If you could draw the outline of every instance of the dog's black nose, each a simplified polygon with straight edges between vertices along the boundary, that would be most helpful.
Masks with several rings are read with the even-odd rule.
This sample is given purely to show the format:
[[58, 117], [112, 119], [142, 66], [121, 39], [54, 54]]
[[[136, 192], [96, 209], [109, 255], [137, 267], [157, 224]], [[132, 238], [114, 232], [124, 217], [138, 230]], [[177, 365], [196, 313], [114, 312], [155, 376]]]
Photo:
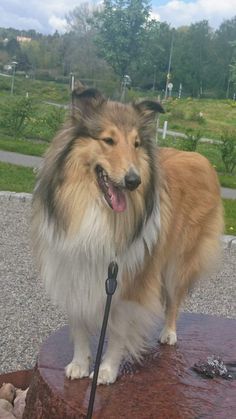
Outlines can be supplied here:
[[131, 191], [135, 190], [140, 184], [141, 183], [141, 179], [139, 175], [135, 171], [131, 170], [126, 174], [125, 179], [125, 184], [126, 188], [130, 190]]

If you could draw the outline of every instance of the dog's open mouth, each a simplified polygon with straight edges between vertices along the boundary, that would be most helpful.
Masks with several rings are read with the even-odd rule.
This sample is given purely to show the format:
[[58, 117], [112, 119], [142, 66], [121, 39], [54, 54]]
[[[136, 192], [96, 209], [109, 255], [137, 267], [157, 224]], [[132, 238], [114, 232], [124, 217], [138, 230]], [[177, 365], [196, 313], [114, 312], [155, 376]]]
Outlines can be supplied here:
[[107, 173], [106, 172], [100, 165], [96, 166], [96, 172], [98, 184], [102, 192], [105, 199], [108, 204], [114, 211], [118, 212], [122, 212], [126, 210], [126, 205], [127, 207], [125, 193], [119, 185], [118, 185], [109, 178]]

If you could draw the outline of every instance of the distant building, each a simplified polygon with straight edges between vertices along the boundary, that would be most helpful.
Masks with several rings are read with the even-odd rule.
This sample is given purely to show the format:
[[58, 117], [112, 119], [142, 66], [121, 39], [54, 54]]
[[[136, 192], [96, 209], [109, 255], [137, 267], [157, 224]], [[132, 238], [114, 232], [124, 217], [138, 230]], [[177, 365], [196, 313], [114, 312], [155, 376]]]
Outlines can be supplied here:
[[24, 43], [31, 42], [32, 38], [31, 37], [17, 36], [17, 42], [22, 43]]

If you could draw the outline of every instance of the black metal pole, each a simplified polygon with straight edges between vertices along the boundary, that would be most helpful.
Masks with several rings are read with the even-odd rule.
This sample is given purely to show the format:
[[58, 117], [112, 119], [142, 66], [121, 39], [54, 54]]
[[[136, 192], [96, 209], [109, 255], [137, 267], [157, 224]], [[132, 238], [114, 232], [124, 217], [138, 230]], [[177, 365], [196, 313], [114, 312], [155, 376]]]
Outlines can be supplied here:
[[108, 277], [105, 285], [107, 297], [106, 302], [103, 320], [99, 341], [97, 352], [94, 369], [94, 373], [93, 377], [87, 414], [86, 419], [91, 419], [92, 417], [94, 404], [97, 385], [97, 382], [99, 370], [102, 354], [109, 315], [112, 297], [116, 289], [117, 285], [117, 280], [116, 280], [118, 272], [118, 266], [116, 262], [110, 262], [108, 269]]

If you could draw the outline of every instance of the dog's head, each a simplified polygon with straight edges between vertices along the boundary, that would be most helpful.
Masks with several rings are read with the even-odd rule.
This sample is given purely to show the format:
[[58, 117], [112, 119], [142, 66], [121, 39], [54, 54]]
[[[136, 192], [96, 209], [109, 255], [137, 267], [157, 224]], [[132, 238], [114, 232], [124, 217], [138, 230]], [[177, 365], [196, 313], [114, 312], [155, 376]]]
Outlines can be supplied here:
[[72, 123], [76, 131], [76, 136], [78, 139], [80, 158], [89, 168], [90, 172], [94, 178], [99, 193], [103, 195], [107, 204], [116, 212], [123, 212], [126, 208], [126, 194], [145, 187], [145, 183], [149, 182], [155, 165], [153, 153], [153, 144], [151, 131], [157, 112], [164, 112], [163, 108], [158, 102], [146, 100], [141, 102], [127, 105], [105, 99], [103, 95], [95, 89], [82, 89], [73, 91], [72, 98]]

